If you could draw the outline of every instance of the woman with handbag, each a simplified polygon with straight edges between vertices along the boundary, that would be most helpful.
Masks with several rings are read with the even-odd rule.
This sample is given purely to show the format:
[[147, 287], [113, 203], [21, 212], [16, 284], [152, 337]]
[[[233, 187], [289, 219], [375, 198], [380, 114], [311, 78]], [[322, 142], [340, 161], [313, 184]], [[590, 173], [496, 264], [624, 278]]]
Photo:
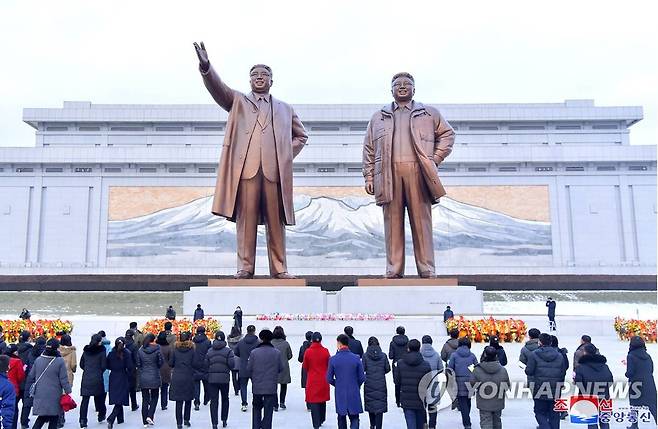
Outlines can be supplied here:
[[47, 341], [45, 350], [42, 355], [37, 358], [30, 371], [27, 380], [27, 385], [31, 386], [28, 393], [33, 400], [32, 414], [38, 416], [32, 429], [41, 429], [45, 423], [48, 423], [48, 429], [57, 429], [60, 413], [62, 412], [61, 399], [63, 393], [67, 395], [71, 393], [71, 387], [68, 381], [66, 365], [63, 358], [58, 356], [59, 341], [54, 338]]
[[107, 419], [108, 429], [112, 429], [115, 419], [118, 425], [124, 423], [124, 416], [123, 407], [129, 405], [130, 383], [130, 379], [134, 370], [134, 362], [130, 351], [125, 348], [125, 340], [122, 336], [115, 340], [115, 346], [107, 357], [107, 367], [110, 371], [109, 380], [109, 404], [115, 406]]

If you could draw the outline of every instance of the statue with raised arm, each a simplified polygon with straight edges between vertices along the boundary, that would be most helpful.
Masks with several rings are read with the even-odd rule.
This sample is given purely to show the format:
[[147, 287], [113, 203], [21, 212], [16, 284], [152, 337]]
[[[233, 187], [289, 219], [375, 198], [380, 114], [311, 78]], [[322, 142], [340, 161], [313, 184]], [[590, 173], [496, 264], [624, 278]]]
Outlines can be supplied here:
[[284, 279], [296, 278], [287, 271], [285, 244], [285, 225], [294, 225], [292, 162], [306, 144], [307, 136], [303, 125], [291, 106], [271, 96], [269, 92], [273, 82], [271, 68], [263, 64], [254, 65], [250, 70], [251, 90], [247, 95], [232, 89], [221, 80], [217, 72], [210, 63], [205, 45], [194, 43], [199, 62], [199, 69], [207, 89], [218, 105], [229, 113], [218, 171], [212, 210], [213, 214], [224, 217], [236, 223], [237, 237], [237, 256], [238, 270], [234, 277], [238, 279], [252, 278], [254, 274], [258, 224], [265, 224], [270, 274], [273, 278]]
[[414, 101], [415, 85], [413, 76], [408, 73], [398, 73], [392, 78], [391, 89], [394, 101], [375, 113], [368, 124], [363, 151], [363, 171], [366, 193], [375, 196], [376, 205], [383, 206], [387, 265], [385, 277], [390, 278], [400, 278], [404, 276], [405, 262], [405, 208], [408, 213], [411, 228], [413, 245], [418, 275], [422, 278], [435, 278], [434, 250], [432, 228], [432, 207], [445, 192], [438, 175], [438, 166], [451, 152], [455, 136], [453, 129], [436, 108]]

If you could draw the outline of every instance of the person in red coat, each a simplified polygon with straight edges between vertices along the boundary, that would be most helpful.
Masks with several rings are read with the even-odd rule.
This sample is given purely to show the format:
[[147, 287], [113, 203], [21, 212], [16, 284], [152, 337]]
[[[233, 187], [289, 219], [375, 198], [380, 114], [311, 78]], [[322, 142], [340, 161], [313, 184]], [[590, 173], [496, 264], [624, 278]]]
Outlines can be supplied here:
[[311, 344], [304, 354], [302, 366], [307, 373], [305, 393], [305, 398], [310, 407], [312, 423], [314, 429], [319, 428], [324, 422], [326, 418], [326, 404], [330, 399], [330, 391], [326, 376], [330, 355], [329, 351], [321, 344], [322, 336], [319, 332], [314, 332], [311, 339]]
[[14, 387], [17, 397], [19, 394], [22, 386], [26, 378], [26, 375], [24, 369], [24, 365], [22, 361], [18, 356], [17, 351], [17, 346], [13, 344], [8, 347], [5, 354], [10, 358], [9, 367], [7, 373], [8, 380], [11, 382]]

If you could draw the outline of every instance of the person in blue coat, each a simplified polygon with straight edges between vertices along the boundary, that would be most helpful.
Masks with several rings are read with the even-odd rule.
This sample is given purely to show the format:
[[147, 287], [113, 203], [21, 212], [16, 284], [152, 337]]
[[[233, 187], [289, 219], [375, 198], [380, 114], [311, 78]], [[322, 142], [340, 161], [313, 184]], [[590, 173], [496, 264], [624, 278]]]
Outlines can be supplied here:
[[132, 375], [135, 369], [134, 360], [131, 351], [125, 348], [126, 340], [122, 337], [115, 339], [115, 346], [107, 357], [107, 368], [110, 372], [109, 379], [109, 404], [115, 406], [107, 419], [108, 429], [112, 429], [115, 421], [119, 424], [124, 423], [124, 416], [123, 407], [129, 405], [129, 400], [131, 388], [131, 381]]
[[15, 416], [15, 412], [14, 408], [16, 399], [15, 389], [11, 382], [8, 380], [7, 375], [10, 360], [8, 356], [0, 355], [0, 427], [5, 428], [11, 428], [13, 424]]
[[349, 350], [349, 337], [343, 333], [337, 337], [337, 353], [330, 359], [326, 377], [328, 383], [335, 387], [335, 402], [336, 412], [338, 416], [338, 429], [347, 429], [347, 419], [349, 416], [350, 424], [350, 429], [359, 429], [359, 414], [363, 412], [360, 390], [360, 386], [365, 382], [365, 375], [361, 359]]

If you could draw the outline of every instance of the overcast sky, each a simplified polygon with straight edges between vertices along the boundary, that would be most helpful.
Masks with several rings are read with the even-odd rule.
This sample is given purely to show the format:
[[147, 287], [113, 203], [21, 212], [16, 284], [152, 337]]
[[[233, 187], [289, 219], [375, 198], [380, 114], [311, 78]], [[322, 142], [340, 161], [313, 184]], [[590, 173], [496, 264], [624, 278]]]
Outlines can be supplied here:
[[270, 64], [274, 72], [273, 94], [290, 103], [384, 103], [390, 100], [390, 76], [397, 71], [407, 70], [416, 77], [416, 99], [433, 103], [561, 102], [566, 99], [593, 98], [598, 106], [643, 105], [645, 118], [631, 129], [632, 144], [653, 144], [657, 143], [658, 85], [657, 27], [655, 2], [560, 1], [544, 2], [516, 1], [325, 1], [215, 1], [211, 2], [125, 1], [59, 1], [1, 0], [0, 9], [0, 146], [33, 146], [35, 132], [21, 120], [23, 107], [61, 107], [63, 100], [88, 100], [94, 103], [212, 103], [199, 77], [192, 41], [204, 41], [214, 66], [228, 83], [236, 89], [248, 90], [248, 67], [259, 62]]

